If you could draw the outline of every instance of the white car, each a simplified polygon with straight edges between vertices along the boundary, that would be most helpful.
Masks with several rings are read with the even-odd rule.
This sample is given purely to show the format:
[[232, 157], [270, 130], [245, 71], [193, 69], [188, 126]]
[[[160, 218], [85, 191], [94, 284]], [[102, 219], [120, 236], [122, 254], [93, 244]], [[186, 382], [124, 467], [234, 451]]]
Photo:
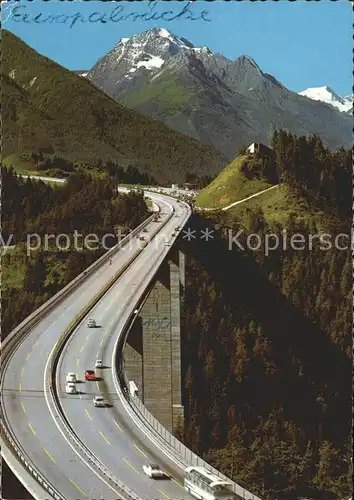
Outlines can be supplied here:
[[72, 372], [69, 372], [66, 377], [66, 382], [71, 382], [75, 383], [77, 381], [76, 376], [76, 374]]
[[66, 384], [65, 391], [68, 394], [77, 394], [77, 391], [75, 383], [71, 382], [67, 382]]
[[96, 321], [94, 319], [90, 318], [89, 320], [88, 318], [88, 322], [87, 325], [89, 328], [93, 328], [96, 327]]
[[144, 473], [151, 478], [162, 477], [166, 476], [165, 475], [163, 471], [161, 469], [157, 464], [149, 464], [147, 465], [143, 465], [142, 468]]
[[95, 363], [95, 368], [101, 368], [103, 367], [103, 363], [101, 359], [97, 359]]
[[106, 403], [103, 397], [101, 396], [95, 396], [93, 399], [93, 403], [95, 407], [105, 407], [106, 405]]

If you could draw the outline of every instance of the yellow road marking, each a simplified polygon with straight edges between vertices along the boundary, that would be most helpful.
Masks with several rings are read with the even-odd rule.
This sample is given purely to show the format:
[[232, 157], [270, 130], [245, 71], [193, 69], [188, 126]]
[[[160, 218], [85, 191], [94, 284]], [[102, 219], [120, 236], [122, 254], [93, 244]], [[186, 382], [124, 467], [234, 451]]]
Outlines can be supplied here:
[[19, 388], [19, 392], [22, 392], [22, 384], [20, 381]]
[[36, 433], [32, 425], [31, 424], [30, 422], [29, 424], [28, 424], [34, 436], [35, 434], [36, 436]]
[[102, 339], [99, 344], [100, 345], [102, 345], [103, 341], [103, 339]]
[[119, 424], [113, 419], [113, 421], [117, 427], [120, 431], [123, 431]]
[[80, 350], [80, 352], [83, 352], [84, 348], [84, 346], [82, 346]]
[[21, 371], [21, 376], [23, 376], [24, 372], [24, 366]]
[[76, 360], [77, 365], [78, 367], [80, 363], [80, 359], [78, 357]]
[[92, 418], [87, 409], [85, 409], [85, 412], [87, 416], [91, 421], [92, 419]]
[[170, 479], [178, 486], [182, 488], [183, 490], [184, 488], [184, 486], [176, 480], [175, 479], [171, 477]]
[[24, 404], [22, 400], [21, 403], [24, 413], [25, 412], [26, 414], [26, 409]]
[[100, 431], [99, 433], [104, 441], [105, 441], [109, 444], [111, 444], [104, 434]]
[[134, 443], [133, 442], [133, 446], [137, 449], [135, 450], [139, 450], [137, 451], [146, 458], [148, 458], [146, 454]]
[[56, 463], [54, 458], [53, 457], [49, 452], [49, 451], [44, 448], [44, 450], [47, 455], [50, 459], [51, 461], [52, 459], [53, 463]]
[[100, 390], [99, 383], [100, 382], [96, 381], [96, 385], [98, 390]]
[[124, 460], [126, 464], [130, 467], [137, 473], [139, 473], [137, 470], [128, 460], [124, 458], [123, 460]]
[[72, 484], [79, 490], [82, 495], [86, 497], [87, 496], [85, 492], [78, 486], [78, 484], [71, 479], [69, 479]]
[[26, 361], [27, 360], [30, 358], [31, 354], [32, 353], [28, 353], [26, 357]]
[[36, 342], [33, 346], [33, 347], [37, 347], [38, 346], [38, 342]]
[[171, 500], [171, 497], [170, 497], [161, 490], [159, 488], [157, 491], [163, 495], [166, 499]]

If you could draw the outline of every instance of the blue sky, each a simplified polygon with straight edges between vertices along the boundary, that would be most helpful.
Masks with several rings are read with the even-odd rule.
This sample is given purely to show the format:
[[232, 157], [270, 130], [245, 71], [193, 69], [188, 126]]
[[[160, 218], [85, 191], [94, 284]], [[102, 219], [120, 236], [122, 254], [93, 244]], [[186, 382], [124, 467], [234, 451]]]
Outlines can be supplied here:
[[[260, 2], [228, 2], [216, 1], [211, 3], [198, 0], [190, 6], [196, 18], [205, 9], [210, 22], [181, 19], [173, 21], [126, 21], [101, 23], [78, 22], [71, 28], [66, 24], [22, 22], [22, 16], [17, 18], [21, 23], [9, 17], [9, 10], [14, 3], [7, 3], [2, 16], [4, 28], [9, 29], [41, 53], [70, 69], [88, 69], [123, 37], [128, 37], [152, 27], [164, 27], [176, 35], [185, 37], [196, 46], [206, 45], [214, 52], [220, 52], [232, 60], [243, 54], [252, 56], [264, 72], [271, 73], [286, 86], [297, 92], [306, 88], [327, 85], [342, 96], [352, 92], [352, 10], [349, 0], [339, 0], [335, 2], [324, 0], [308, 2], [300, 0], [291, 3], [287, 0]], [[23, 9], [18, 11], [33, 16], [40, 13], [56, 15], [60, 14], [73, 15], [79, 11], [86, 20], [92, 12], [111, 13], [116, 6], [125, 7], [121, 15], [133, 12], [142, 13], [148, 11], [148, 2], [61, 2], [54, 0], [47, 2], [36, 0], [29, 2], [22, 0]], [[171, 10], [177, 14], [186, 2], [157, 2], [156, 13]]]

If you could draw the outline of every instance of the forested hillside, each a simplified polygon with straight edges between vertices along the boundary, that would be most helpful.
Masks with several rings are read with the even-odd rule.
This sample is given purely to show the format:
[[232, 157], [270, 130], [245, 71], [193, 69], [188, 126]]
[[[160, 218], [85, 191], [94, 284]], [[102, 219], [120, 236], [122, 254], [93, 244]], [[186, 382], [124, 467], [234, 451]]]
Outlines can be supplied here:
[[[185, 441], [195, 451], [205, 456], [216, 467], [264, 499], [295, 499], [303, 497], [323, 499], [348, 499], [351, 495], [351, 366], [352, 340], [352, 273], [350, 249], [322, 248], [320, 239], [316, 238], [302, 250], [282, 246], [267, 252], [265, 248], [266, 235], [274, 234], [303, 235], [305, 242], [309, 242], [313, 234], [324, 231], [334, 237], [341, 233], [350, 236], [351, 182], [351, 151], [328, 152], [318, 138], [297, 138], [281, 132], [274, 139], [279, 179], [283, 182], [280, 191], [240, 205], [232, 211], [210, 217], [195, 215], [189, 223], [198, 236], [208, 226], [214, 237], [208, 241], [198, 238], [182, 243], [187, 255], [187, 279], [184, 304], [183, 355], [184, 400], [186, 416]], [[247, 237], [252, 234], [260, 236], [261, 246], [256, 250], [255, 240], [247, 247]], [[241, 230], [239, 241], [242, 251], [231, 239]], [[350, 244], [348, 238], [339, 240], [339, 245]], [[301, 209], [292, 203], [301, 199]]]
[[337, 214], [342, 217], [351, 217], [351, 204], [352, 188], [351, 184], [352, 168], [352, 151], [342, 148], [335, 152], [325, 148], [320, 138], [313, 136], [309, 138], [303, 137], [297, 137], [292, 134], [281, 131], [273, 133], [272, 146], [276, 154], [276, 160], [278, 172], [278, 181], [285, 183], [311, 200], [314, 205], [319, 207], [330, 214]]
[[[142, 195], [138, 193], [118, 194], [114, 191], [116, 168], [107, 169], [111, 175], [101, 179], [96, 179], [84, 174], [71, 174], [64, 186], [54, 187], [41, 181], [28, 179], [17, 176], [13, 170], [2, 166], [2, 241], [10, 246], [2, 250], [2, 292], [1, 335], [2, 341], [13, 328], [92, 263], [105, 251], [101, 248], [94, 250], [87, 249], [75, 250], [73, 235], [75, 230], [84, 236], [94, 232], [99, 237], [106, 233], [113, 233], [120, 230], [125, 234], [144, 220], [148, 215], [148, 210]], [[32, 498], [8, 468], [4, 467], [2, 474], [2, 494], [3, 498], [20, 499]], [[45, 247], [44, 234], [67, 234], [70, 238], [70, 247], [66, 250], [61, 250], [55, 246], [53, 240]], [[29, 252], [26, 243], [26, 235], [37, 233], [42, 240], [38, 250]], [[83, 245], [83, 237], [79, 240], [79, 247]], [[114, 242], [107, 239], [107, 245]], [[32, 239], [32, 246], [36, 240]]]
[[[109, 161], [122, 165], [126, 168], [130, 165], [135, 167], [162, 182], [181, 181], [189, 171], [200, 175], [218, 173], [226, 162], [223, 155], [211, 147], [172, 130], [159, 121], [148, 118], [115, 102], [85, 79], [38, 53], [9, 31], [2, 30], [2, 64], [1, 73], [3, 102], [2, 117], [3, 129], [7, 131], [2, 140], [2, 160], [10, 159], [9, 166], [23, 163], [22, 155], [42, 154], [48, 157], [56, 156], [68, 161], [79, 164], [86, 168], [95, 166], [99, 169]], [[35, 162], [32, 168], [36, 169]]]
[[[266, 253], [264, 243], [269, 233], [290, 235], [301, 234], [307, 243], [314, 234], [324, 231], [333, 238], [341, 233], [351, 235], [351, 152], [343, 150], [333, 153], [326, 149], [318, 138], [303, 139], [279, 131], [273, 138], [279, 187], [266, 196], [240, 205], [228, 212], [209, 217], [194, 215], [189, 224], [198, 236], [207, 228], [214, 231], [212, 239], [180, 239], [187, 256], [187, 278], [185, 292], [182, 349], [186, 444], [236, 481], [265, 500], [292, 500], [302, 497], [321, 500], [347, 500], [351, 495], [351, 366], [352, 338], [351, 251], [338, 248], [322, 248], [320, 239], [316, 238], [302, 250], [281, 246]], [[4, 336], [26, 316], [97, 258], [102, 251], [59, 251], [53, 247], [25, 255], [25, 233], [72, 233], [76, 229], [83, 234], [111, 232], [135, 226], [147, 216], [147, 208], [141, 195], [117, 195], [113, 189], [115, 168], [111, 168], [112, 178], [93, 179], [85, 175], [71, 175], [64, 187], [52, 187], [41, 182], [18, 178], [11, 170], [3, 169], [3, 237], [5, 241], [13, 234], [12, 244], [3, 257], [3, 284], [2, 327]], [[258, 251], [247, 247], [247, 237], [253, 233], [260, 237], [262, 243]], [[263, 168], [247, 172], [249, 180], [265, 180]], [[241, 250], [231, 239], [239, 230], [243, 231], [238, 240], [245, 250]], [[349, 243], [343, 237], [338, 244]], [[252, 166], [261, 165], [257, 158]]]
[[[103, 248], [92, 250], [84, 247], [84, 237], [92, 232], [99, 238], [105, 234], [121, 232], [125, 234], [144, 220], [149, 213], [143, 197], [140, 193], [118, 194], [112, 189], [112, 181], [109, 177], [97, 181], [84, 174], [70, 176], [64, 186], [53, 187], [41, 181], [20, 178], [10, 169], [3, 168], [2, 173], [3, 188], [2, 207], [3, 214], [2, 237], [11, 246], [3, 254], [2, 335], [6, 336], [13, 327], [99, 257], [104, 252]], [[58, 248], [53, 238], [46, 244], [45, 235], [62, 233], [68, 235], [70, 242], [69, 248], [65, 250], [65, 241], [61, 239], [60, 244], [64, 249]], [[73, 235], [75, 230], [82, 235], [75, 247]], [[32, 237], [27, 245], [27, 235], [37, 234], [39, 239]], [[107, 238], [107, 246], [118, 242]], [[38, 241], [40, 246], [37, 250], [33, 249]], [[32, 244], [32, 250], [27, 248]]]

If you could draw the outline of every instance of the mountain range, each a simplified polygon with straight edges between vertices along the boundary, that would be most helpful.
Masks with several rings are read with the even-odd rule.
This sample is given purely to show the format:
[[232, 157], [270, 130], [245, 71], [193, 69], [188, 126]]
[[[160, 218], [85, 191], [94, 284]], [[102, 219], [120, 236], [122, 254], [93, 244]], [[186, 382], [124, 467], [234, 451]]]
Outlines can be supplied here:
[[109, 160], [124, 167], [133, 166], [153, 176], [159, 182], [177, 182], [185, 180], [186, 174], [209, 175], [217, 174], [228, 161], [223, 154], [209, 146], [172, 130], [160, 121], [146, 117], [116, 102], [83, 77], [68, 70], [37, 52], [9, 31], [2, 29], [2, 60], [1, 75], [3, 104], [2, 111], [3, 138], [2, 143], [2, 158], [5, 164], [18, 167], [24, 155], [28, 157], [33, 153], [39, 153], [51, 157], [56, 156], [77, 163], [84, 169], [101, 171]]
[[338, 109], [339, 111], [352, 114], [353, 108], [353, 100], [354, 96], [353, 94], [343, 97], [341, 97], [330, 88], [326, 86], [319, 87], [309, 88], [299, 93], [299, 95], [305, 96], [311, 99], [325, 103], [329, 104], [334, 107]]
[[318, 135], [329, 148], [352, 145], [352, 117], [347, 113], [342, 113], [330, 105], [296, 93], [288, 89], [273, 76], [264, 72], [251, 57], [243, 55], [232, 61], [220, 54], [214, 54], [207, 46], [195, 47], [186, 39], [174, 35], [164, 28], [153, 28], [130, 38], [123, 38], [87, 72], [86, 78], [115, 100], [148, 116], [159, 120], [173, 129], [210, 145], [222, 152], [229, 158], [233, 158], [241, 148], [257, 141], [267, 144], [274, 130], [282, 128], [298, 135]]

